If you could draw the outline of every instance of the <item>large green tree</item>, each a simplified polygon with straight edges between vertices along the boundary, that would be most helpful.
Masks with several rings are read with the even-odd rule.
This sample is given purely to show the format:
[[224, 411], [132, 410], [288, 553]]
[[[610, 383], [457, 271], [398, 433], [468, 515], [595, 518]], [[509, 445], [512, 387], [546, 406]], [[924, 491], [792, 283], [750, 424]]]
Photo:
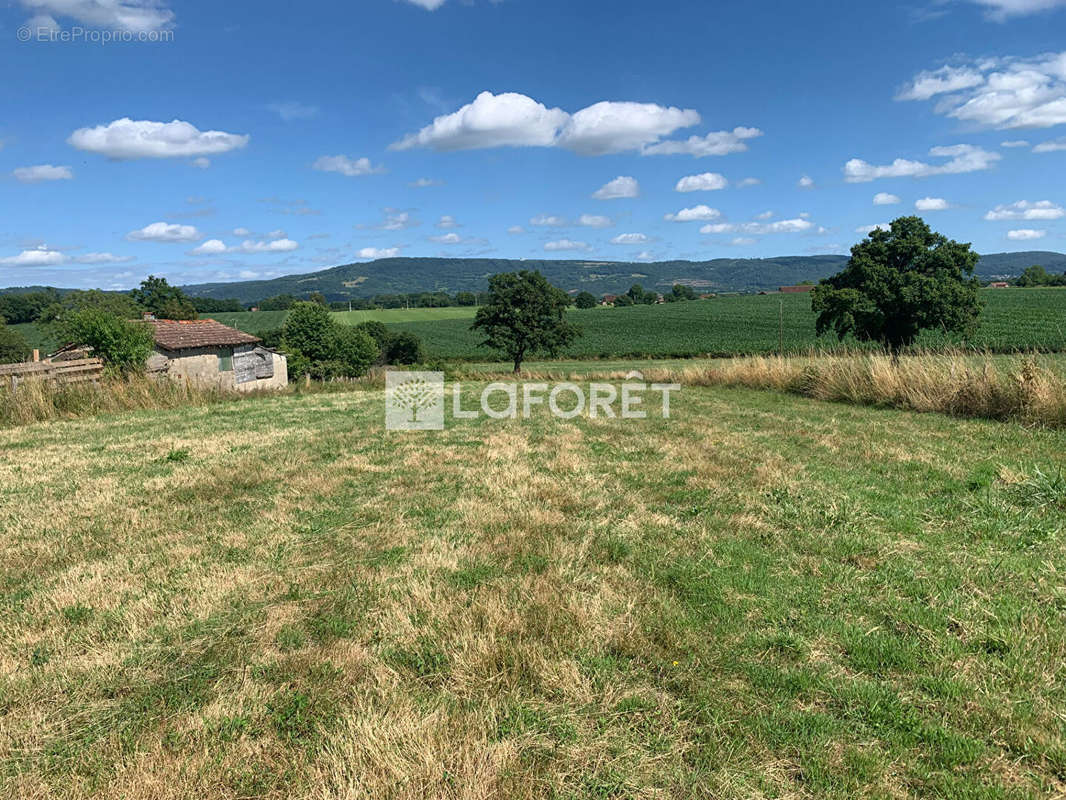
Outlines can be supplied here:
[[812, 292], [812, 308], [817, 315], [818, 335], [834, 330], [840, 339], [850, 334], [861, 340], [879, 342], [894, 355], [912, 343], [922, 330], [931, 329], [967, 334], [975, 329], [981, 307], [978, 297], [979, 281], [972, 276], [979, 257], [968, 244], [959, 243], [933, 231], [920, 217], [900, 217], [892, 222], [889, 230], [876, 229], [852, 249], [850, 260], [840, 273], [820, 282]]
[[591, 309], [598, 305], [599, 301], [594, 294], [587, 291], [582, 291], [574, 298], [575, 306], [579, 309]]
[[544, 353], [553, 356], [580, 335], [580, 329], [565, 320], [565, 312], [570, 303], [570, 298], [565, 292], [551, 285], [539, 271], [524, 271], [496, 274], [489, 278], [489, 293], [487, 304], [478, 309], [472, 329], [485, 333], [484, 345], [499, 351], [512, 361], [515, 373], [520, 372], [522, 363], [529, 354]]
[[138, 304], [161, 319], [180, 320], [192, 320], [197, 319], [198, 315], [191, 301], [179, 287], [169, 285], [165, 278], [150, 275], [140, 284], [139, 288], [132, 290], [131, 295]]

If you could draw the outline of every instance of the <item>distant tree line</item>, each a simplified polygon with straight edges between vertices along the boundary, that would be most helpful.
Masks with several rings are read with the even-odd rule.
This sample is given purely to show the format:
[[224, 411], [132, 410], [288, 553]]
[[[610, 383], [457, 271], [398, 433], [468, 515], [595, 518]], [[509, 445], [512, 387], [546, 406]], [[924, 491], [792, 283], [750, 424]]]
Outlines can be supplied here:
[[1066, 273], [1060, 274], [1048, 273], [1046, 269], [1041, 265], [1032, 265], [1024, 270], [1021, 275], [1015, 282], [1015, 286], [1022, 287], [1061, 286], [1066, 286]]
[[453, 295], [441, 291], [404, 294], [381, 294], [366, 298], [355, 298], [339, 301], [328, 301], [325, 296], [318, 292], [313, 292], [302, 298], [291, 294], [283, 294], [267, 298], [257, 303], [249, 304], [248, 308], [257, 308], [262, 311], [282, 311], [289, 310], [298, 302], [311, 302], [334, 311], [410, 308], [469, 307], [483, 305], [488, 299], [489, 293], [459, 292]]

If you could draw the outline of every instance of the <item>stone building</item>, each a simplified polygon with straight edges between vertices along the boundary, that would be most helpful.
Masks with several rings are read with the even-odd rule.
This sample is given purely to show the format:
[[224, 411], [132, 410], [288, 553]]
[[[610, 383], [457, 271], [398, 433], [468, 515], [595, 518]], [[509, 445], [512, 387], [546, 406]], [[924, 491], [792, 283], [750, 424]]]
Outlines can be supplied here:
[[259, 338], [222, 324], [214, 320], [176, 321], [148, 319], [155, 332], [155, 352], [148, 362], [149, 372], [239, 391], [251, 391], [282, 388], [288, 384], [286, 357], [262, 346]]

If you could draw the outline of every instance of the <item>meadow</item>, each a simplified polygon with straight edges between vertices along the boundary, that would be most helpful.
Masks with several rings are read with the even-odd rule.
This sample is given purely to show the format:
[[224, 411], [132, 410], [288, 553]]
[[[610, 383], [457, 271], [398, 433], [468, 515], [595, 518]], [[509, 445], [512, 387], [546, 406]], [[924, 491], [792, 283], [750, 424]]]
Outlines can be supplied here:
[[[802, 353], [811, 349], [838, 350], [843, 346], [833, 336], [817, 337], [809, 295], [730, 295], [703, 301], [652, 306], [571, 310], [569, 319], [583, 328], [583, 335], [560, 356], [571, 359], [713, 357], [775, 353]], [[985, 290], [981, 295], [986, 304], [977, 334], [967, 344], [975, 349], [999, 352], [1035, 350], [1066, 351], [1066, 290], [1050, 289]], [[482, 361], [492, 358], [492, 352], [480, 346], [481, 335], [469, 329], [475, 308], [405, 309], [335, 314], [339, 321], [353, 324], [375, 318], [398, 330], [412, 331], [423, 339], [430, 359]], [[216, 315], [219, 320], [254, 333], [280, 326], [284, 311], [253, 314]], [[960, 343], [932, 333], [923, 336], [918, 347], [932, 349]], [[857, 342], [847, 342], [844, 347], [858, 349]]]
[[[833, 336], [817, 337], [809, 295], [729, 295], [703, 301], [652, 306], [571, 310], [568, 317], [583, 329], [583, 335], [560, 356], [572, 359], [721, 357], [776, 353], [803, 353], [812, 349], [825, 351], [861, 349], [854, 340], [842, 344]], [[1001, 352], [1037, 350], [1049, 352], [1066, 351], [1066, 289], [983, 290], [984, 309], [978, 333], [966, 344], [974, 349]], [[476, 309], [469, 307], [429, 309], [390, 309], [375, 311], [336, 312], [333, 317], [347, 325], [376, 319], [396, 330], [409, 330], [423, 339], [430, 360], [483, 361], [493, 358], [493, 352], [480, 346], [481, 336], [469, 328]], [[238, 312], [210, 314], [213, 319], [257, 335], [282, 327], [288, 312]], [[36, 325], [15, 326], [37, 347], [47, 350], [56, 343]], [[959, 345], [959, 341], [929, 332], [919, 340], [919, 348], [933, 349]]]
[[385, 433], [380, 390], [256, 398], [246, 402], [121, 413], [0, 430], [0, 796], [32, 798], [326, 798], [887, 797], [1020, 798], [1060, 794], [1066, 780], [1066, 645], [1064, 432], [836, 404], [748, 389], [687, 386], [675, 399], [670, 420], [452, 420], [445, 432]]

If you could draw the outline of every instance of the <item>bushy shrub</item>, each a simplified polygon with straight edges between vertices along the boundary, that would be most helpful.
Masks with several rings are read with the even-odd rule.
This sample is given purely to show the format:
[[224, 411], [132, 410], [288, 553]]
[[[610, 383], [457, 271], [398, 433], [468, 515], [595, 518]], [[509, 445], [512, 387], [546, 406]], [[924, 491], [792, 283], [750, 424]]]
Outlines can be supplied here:
[[95, 308], [67, 313], [59, 324], [60, 335], [65, 341], [92, 347], [94, 356], [101, 358], [109, 365], [124, 370], [142, 370], [154, 349], [154, 333], [151, 327], [144, 323], [124, 319], [114, 314]]
[[30, 348], [24, 337], [17, 331], [8, 327], [0, 318], [0, 364], [17, 363], [26, 360], [30, 353]]
[[379, 357], [380, 350], [374, 339], [365, 331], [335, 323], [327, 309], [315, 303], [301, 302], [294, 305], [287, 318], [281, 336], [282, 346], [289, 356], [289, 370], [292, 375], [310, 374], [314, 379], [325, 380], [341, 377], [358, 377], [364, 375]]
[[283, 327], [283, 338], [284, 346], [287, 351], [297, 353], [312, 361], [324, 361], [331, 359], [336, 343], [334, 328], [335, 324], [328, 310], [319, 305], [307, 302], [300, 302], [293, 305]]
[[380, 354], [380, 349], [374, 340], [364, 331], [352, 327], [334, 323], [334, 358], [343, 365], [346, 371], [344, 377], [358, 377], [364, 375], [377, 360]]
[[395, 365], [406, 365], [419, 364], [425, 362], [425, 353], [421, 339], [411, 332], [403, 331], [391, 337], [386, 355], [387, 363]]

